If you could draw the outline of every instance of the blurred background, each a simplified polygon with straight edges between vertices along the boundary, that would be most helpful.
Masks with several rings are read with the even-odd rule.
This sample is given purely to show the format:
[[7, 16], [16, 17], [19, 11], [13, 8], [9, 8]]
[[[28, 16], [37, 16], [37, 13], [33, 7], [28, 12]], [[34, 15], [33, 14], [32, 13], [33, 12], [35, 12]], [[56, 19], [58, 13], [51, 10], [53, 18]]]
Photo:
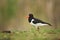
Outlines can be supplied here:
[[30, 30], [31, 26], [32, 27], [28, 22], [28, 20], [24, 17], [27, 16], [31, 11], [33, 15], [34, 14], [35, 17], [40, 19], [51, 24], [52, 24], [52, 28], [60, 28], [60, 0], [0, 0], [0, 30]]
[[[0, 40], [60, 40], [60, 0], [0, 0]], [[34, 17], [42, 20], [51, 24], [53, 26], [48, 26], [40, 27], [40, 28], [39, 32], [35, 30], [33, 26], [31, 26], [26, 18], [25, 17], [30, 13], [31, 13], [35, 16]], [[7, 33], [9, 32], [5, 33], [1, 33], [1, 31], [12, 31], [11, 33]]]

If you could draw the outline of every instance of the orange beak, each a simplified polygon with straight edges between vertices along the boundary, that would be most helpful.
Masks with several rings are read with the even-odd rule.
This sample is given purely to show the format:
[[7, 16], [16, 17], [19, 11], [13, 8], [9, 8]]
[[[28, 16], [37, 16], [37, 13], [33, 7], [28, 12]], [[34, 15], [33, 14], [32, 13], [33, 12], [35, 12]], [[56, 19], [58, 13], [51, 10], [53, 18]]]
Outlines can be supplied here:
[[26, 16], [26, 18], [29, 18], [29, 16]]

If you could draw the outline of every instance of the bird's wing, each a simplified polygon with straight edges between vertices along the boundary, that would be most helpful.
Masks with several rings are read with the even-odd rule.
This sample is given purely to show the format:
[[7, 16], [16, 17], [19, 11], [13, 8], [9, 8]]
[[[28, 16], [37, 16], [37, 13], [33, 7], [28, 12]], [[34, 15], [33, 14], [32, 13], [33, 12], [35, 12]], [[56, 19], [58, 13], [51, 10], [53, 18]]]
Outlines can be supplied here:
[[39, 23], [46, 23], [41, 20], [34, 18], [33, 24], [34, 22], [34, 24]]
[[52, 25], [48, 23], [38, 19], [34, 18], [33, 24], [34, 22], [34, 24], [39, 23], [47, 24], [51, 26], [52, 26]]

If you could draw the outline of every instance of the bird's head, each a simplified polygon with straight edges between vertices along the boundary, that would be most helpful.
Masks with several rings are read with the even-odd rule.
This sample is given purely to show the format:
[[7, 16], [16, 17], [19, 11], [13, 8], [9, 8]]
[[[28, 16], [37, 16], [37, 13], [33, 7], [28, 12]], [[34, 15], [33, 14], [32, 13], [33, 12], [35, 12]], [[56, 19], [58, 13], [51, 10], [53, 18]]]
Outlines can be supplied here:
[[29, 17], [33, 17], [33, 14], [29, 14]]
[[28, 14], [30, 15], [26, 16], [26, 18], [33, 18], [33, 14]]

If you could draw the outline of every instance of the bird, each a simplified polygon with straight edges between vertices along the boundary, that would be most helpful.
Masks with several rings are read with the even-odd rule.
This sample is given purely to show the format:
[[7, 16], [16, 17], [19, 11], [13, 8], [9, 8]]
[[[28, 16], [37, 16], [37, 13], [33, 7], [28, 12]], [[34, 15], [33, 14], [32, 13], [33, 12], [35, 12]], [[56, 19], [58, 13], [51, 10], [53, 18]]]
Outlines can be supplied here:
[[28, 18], [28, 22], [33, 26], [35, 26], [39, 31], [39, 26], [43, 26], [47, 25], [52, 26], [52, 25], [39, 19], [35, 18], [31, 12], [28, 16], [25, 17]]

